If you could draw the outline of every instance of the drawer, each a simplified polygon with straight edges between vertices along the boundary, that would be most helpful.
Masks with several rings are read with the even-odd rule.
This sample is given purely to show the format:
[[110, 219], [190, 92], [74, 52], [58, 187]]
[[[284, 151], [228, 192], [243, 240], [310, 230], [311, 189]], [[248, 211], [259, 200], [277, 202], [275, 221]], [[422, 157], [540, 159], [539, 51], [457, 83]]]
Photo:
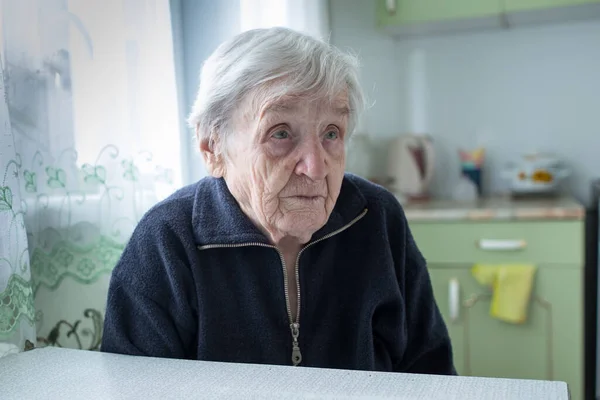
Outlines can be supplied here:
[[468, 263], [485, 262], [494, 263], [529, 262], [539, 264], [574, 264], [574, 266], [583, 268], [584, 260], [584, 221], [503, 221], [469, 222], [408, 222], [417, 245], [429, 263]]

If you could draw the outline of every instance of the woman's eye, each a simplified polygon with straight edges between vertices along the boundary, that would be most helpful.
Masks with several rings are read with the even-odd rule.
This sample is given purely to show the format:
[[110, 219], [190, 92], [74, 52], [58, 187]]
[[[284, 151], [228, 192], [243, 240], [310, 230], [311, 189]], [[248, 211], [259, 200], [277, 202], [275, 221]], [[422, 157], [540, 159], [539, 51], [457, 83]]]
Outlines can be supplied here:
[[325, 136], [327, 138], [325, 139], [334, 140], [338, 138], [338, 132], [336, 131], [328, 131]]
[[276, 131], [272, 136], [273, 138], [278, 139], [286, 139], [290, 137], [289, 132], [288, 132], [284, 130], [278, 130], [280, 131]]

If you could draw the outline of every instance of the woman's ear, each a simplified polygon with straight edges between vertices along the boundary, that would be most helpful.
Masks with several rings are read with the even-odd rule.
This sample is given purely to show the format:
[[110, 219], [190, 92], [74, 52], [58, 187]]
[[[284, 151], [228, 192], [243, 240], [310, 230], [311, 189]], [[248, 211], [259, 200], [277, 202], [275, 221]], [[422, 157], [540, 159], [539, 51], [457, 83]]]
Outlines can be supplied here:
[[210, 137], [202, 137], [197, 131], [197, 136], [199, 140], [200, 150], [204, 160], [208, 173], [215, 178], [220, 178], [224, 176], [225, 167], [223, 157], [220, 151], [219, 144], [215, 139], [215, 135], [210, 135]]

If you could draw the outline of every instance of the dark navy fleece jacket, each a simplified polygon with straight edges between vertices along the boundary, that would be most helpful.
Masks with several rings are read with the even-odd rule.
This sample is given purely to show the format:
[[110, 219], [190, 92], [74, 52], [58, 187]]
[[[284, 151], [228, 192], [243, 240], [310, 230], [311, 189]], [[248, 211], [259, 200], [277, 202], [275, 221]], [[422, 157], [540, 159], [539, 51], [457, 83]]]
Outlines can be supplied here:
[[[218, 361], [292, 365], [292, 337], [284, 290], [284, 275], [280, 256], [264, 236], [242, 212], [222, 179], [207, 178], [180, 190], [148, 211], [135, 230], [111, 276], [101, 351], [135, 355]], [[390, 192], [363, 179], [347, 174], [344, 178], [339, 198], [327, 224], [314, 235], [299, 261], [300, 306], [298, 343], [302, 354], [301, 366], [440, 374], [455, 374], [449, 337], [434, 298], [425, 261], [413, 240], [401, 206]]]

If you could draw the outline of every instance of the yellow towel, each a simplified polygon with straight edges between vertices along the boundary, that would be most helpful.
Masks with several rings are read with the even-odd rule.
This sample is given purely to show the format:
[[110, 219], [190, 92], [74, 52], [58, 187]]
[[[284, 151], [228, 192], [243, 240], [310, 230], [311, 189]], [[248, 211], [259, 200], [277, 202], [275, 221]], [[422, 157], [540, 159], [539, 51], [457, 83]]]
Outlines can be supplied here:
[[527, 312], [530, 299], [536, 266], [527, 264], [507, 264], [497, 265], [477, 264], [472, 267], [472, 273], [476, 280], [481, 284], [490, 287], [493, 291], [490, 312], [491, 316], [506, 322], [518, 324], [525, 322], [527, 318]]

